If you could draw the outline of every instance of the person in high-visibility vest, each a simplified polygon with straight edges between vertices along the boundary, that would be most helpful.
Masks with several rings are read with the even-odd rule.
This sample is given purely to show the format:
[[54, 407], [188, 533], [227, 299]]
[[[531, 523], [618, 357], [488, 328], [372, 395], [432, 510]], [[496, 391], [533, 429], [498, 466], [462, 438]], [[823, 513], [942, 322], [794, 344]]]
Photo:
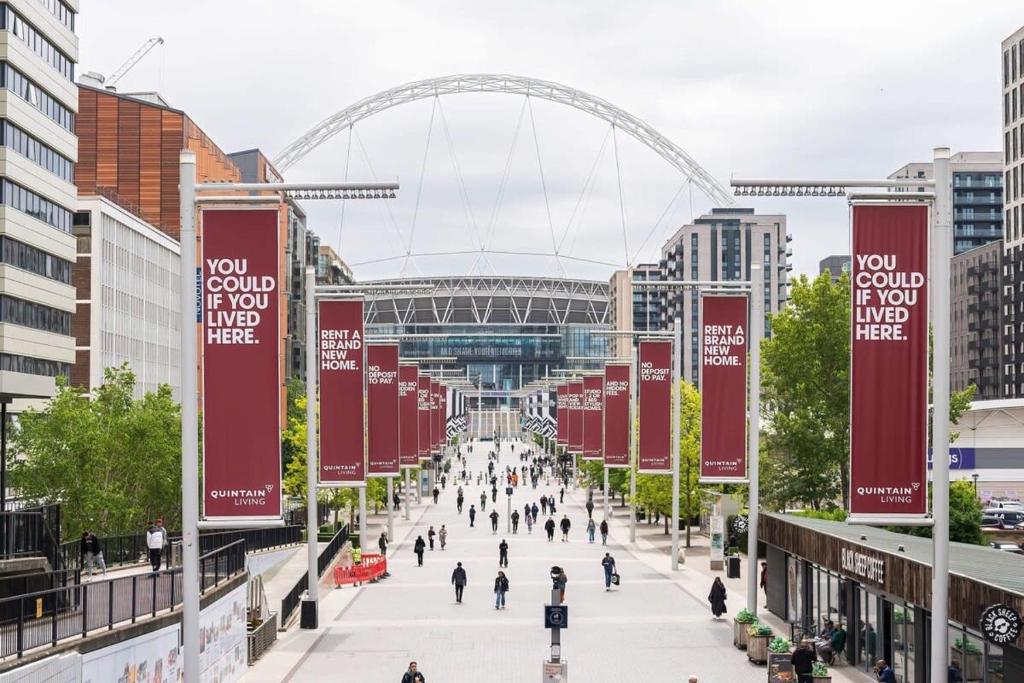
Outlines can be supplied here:
[[353, 546], [352, 553], [353, 562], [356, 566], [361, 564], [361, 548], [357, 546]]

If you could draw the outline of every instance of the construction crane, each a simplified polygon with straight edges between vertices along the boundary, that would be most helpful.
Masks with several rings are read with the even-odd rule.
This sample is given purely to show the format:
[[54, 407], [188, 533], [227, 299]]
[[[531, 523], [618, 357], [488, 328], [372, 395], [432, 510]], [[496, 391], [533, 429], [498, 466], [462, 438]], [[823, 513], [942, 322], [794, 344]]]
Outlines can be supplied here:
[[144, 44], [134, 53], [109, 77], [103, 81], [104, 85], [109, 88], [113, 86], [124, 76], [149, 52], [155, 47], [164, 43], [164, 39], [159, 36], [150, 39]]

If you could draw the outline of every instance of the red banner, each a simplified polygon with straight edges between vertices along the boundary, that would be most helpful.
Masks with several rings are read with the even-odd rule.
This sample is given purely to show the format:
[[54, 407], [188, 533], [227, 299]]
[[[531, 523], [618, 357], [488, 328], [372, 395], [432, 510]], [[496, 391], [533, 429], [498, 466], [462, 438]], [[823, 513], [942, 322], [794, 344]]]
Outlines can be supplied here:
[[604, 383], [603, 442], [603, 452], [605, 467], [628, 467], [630, 463], [629, 451], [630, 427], [630, 366], [622, 364], [607, 364], [605, 368]]
[[604, 397], [604, 381], [602, 376], [587, 376], [583, 381], [582, 407], [583, 423], [583, 460], [602, 460]]
[[366, 476], [364, 457], [365, 444], [364, 429], [364, 355], [363, 300], [347, 300], [327, 300], [318, 302], [319, 335], [318, 342], [320, 401], [320, 448], [319, 481], [323, 484], [363, 484]]
[[442, 384], [439, 386], [440, 392], [439, 396], [440, 404], [440, 447], [446, 445], [448, 439], [447, 435], [448, 425], [448, 395], [449, 389], [446, 385]]
[[569, 381], [566, 396], [568, 423], [568, 453], [583, 453], [583, 381]]
[[850, 483], [850, 512], [853, 517], [881, 516], [890, 519], [896, 516], [922, 517], [927, 514], [927, 504], [928, 318], [928, 208], [923, 205], [855, 205], [853, 209], [851, 370]]
[[204, 513], [206, 519], [278, 519], [282, 513], [280, 430], [281, 408], [280, 349], [278, 269], [279, 265], [278, 210], [243, 210], [203, 210], [202, 215], [202, 235], [203, 405], [202, 409]]
[[430, 459], [431, 441], [430, 385], [431, 384], [429, 376], [424, 374], [419, 374], [418, 379], [417, 401], [418, 415], [418, 460]]
[[430, 413], [431, 423], [430, 427], [431, 433], [431, 452], [436, 453], [440, 451], [440, 445], [442, 441], [442, 435], [443, 415], [441, 411], [441, 387], [438, 381], [430, 381]]
[[418, 438], [419, 418], [417, 398], [418, 382], [418, 365], [414, 362], [401, 362], [399, 369], [399, 466], [413, 468], [418, 466]]
[[746, 464], [747, 435], [746, 400], [747, 390], [746, 373], [748, 296], [705, 295], [701, 297], [701, 447], [700, 476], [702, 481], [745, 481], [747, 477]]
[[638, 395], [639, 432], [638, 455], [638, 471], [644, 473], [671, 473], [671, 411], [672, 389], [672, 345], [670, 341], [643, 340], [639, 342]]
[[559, 384], [556, 388], [556, 444], [564, 446], [568, 444], [568, 401], [567, 397], [568, 387], [564, 384]]
[[367, 449], [368, 476], [397, 476], [399, 472], [399, 386], [398, 382], [399, 360], [399, 349], [397, 344], [376, 343], [367, 345]]

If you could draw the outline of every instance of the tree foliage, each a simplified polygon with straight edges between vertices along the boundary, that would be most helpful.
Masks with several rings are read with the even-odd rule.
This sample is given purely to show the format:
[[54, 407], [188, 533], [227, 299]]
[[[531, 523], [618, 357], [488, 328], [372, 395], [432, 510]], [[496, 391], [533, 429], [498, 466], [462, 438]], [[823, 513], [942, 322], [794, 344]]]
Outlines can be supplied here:
[[133, 396], [137, 379], [126, 364], [104, 370], [104, 382], [89, 395], [69, 385], [66, 378], [58, 377], [56, 394], [42, 410], [25, 410], [11, 436], [11, 451], [19, 456], [10, 466], [11, 486], [27, 499], [40, 503], [62, 503], [62, 536], [73, 539], [87, 528], [102, 536], [138, 533], [151, 518], [163, 517], [166, 528], [180, 528], [181, 492], [181, 411], [166, 384], [136, 400]]
[[[981, 525], [983, 507], [975, 491], [973, 482], [965, 480], [958, 480], [950, 483], [949, 500], [949, 541], [980, 545], [985, 543]], [[932, 534], [932, 527], [889, 527], [890, 530], [911, 535], [930, 538]], [[932, 485], [929, 483], [929, 509], [932, 503]]]

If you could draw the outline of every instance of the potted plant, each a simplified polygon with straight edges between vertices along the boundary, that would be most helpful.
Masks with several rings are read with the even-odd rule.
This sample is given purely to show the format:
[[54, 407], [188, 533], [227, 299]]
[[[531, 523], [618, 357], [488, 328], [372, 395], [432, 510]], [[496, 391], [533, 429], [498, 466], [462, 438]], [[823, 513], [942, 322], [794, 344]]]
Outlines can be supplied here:
[[747, 649], [748, 659], [754, 663], [763, 664], [767, 663], [768, 656], [768, 644], [773, 636], [772, 627], [755, 621], [748, 629], [748, 634]]
[[756, 622], [756, 617], [746, 609], [742, 609], [734, 618], [734, 645], [739, 649], [746, 649], [747, 645], [747, 630], [750, 624]]
[[831, 683], [832, 679], [826, 664], [822, 662], [814, 662], [812, 666], [812, 670], [811, 674], [814, 681], [824, 683]]
[[975, 643], [965, 638], [957, 638], [953, 644], [951, 659], [958, 659], [961, 663], [964, 680], [981, 680], [983, 675], [982, 651]]

